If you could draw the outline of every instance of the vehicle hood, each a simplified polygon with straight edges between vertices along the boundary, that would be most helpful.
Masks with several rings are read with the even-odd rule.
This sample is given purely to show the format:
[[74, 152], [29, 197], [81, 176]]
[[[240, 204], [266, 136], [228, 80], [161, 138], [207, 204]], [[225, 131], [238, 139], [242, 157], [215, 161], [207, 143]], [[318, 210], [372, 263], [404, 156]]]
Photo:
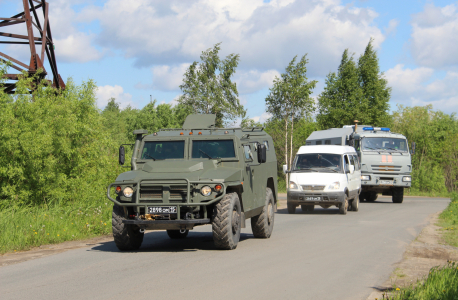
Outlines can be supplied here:
[[125, 181], [138, 181], [148, 179], [183, 179], [185, 178], [192, 181], [205, 180], [210, 180], [219, 182], [226, 181], [234, 181], [241, 180], [242, 176], [240, 168], [224, 167], [217, 160], [197, 161], [182, 161], [162, 160], [148, 162], [141, 166], [141, 169], [120, 174], [116, 180], [116, 182]]
[[305, 173], [290, 173], [290, 181], [292, 181], [299, 185], [327, 185], [332, 183], [336, 181], [340, 181], [344, 178], [346, 179], [345, 174], [341, 173], [326, 173], [310, 172]]

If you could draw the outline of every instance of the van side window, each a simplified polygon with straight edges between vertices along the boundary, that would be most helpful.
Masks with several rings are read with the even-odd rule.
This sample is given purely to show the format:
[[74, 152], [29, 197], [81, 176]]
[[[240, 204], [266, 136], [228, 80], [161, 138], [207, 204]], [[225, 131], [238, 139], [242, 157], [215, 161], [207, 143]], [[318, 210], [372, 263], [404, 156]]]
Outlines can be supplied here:
[[353, 155], [353, 157], [355, 164], [355, 170], [360, 170], [360, 164], [359, 159], [357, 155]]

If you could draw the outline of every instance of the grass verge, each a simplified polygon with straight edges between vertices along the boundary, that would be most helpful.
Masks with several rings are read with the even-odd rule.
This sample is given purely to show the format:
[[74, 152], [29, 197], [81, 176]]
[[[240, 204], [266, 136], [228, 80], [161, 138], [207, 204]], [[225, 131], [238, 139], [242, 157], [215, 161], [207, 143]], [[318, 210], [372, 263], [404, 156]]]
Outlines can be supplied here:
[[396, 288], [389, 292], [383, 295], [383, 299], [396, 300], [419, 300], [430, 299], [453, 300], [458, 299], [458, 263], [449, 261], [447, 265], [440, 267], [435, 267], [431, 269], [426, 279], [418, 281], [416, 285], [405, 288]]
[[458, 193], [453, 193], [451, 196], [451, 201], [448, 207], [440, 214], [439, 219], [438, 225], [442, 228], [443, 232], [442, 236], [445, 242], [451, 246], [458, 247]]
[[111, 233], [111, 221], [112, 203], [108, 200], [104, 202], [78, 204], [62, 206], [57, 206], [49, 208], [43, 207], [37, 207], [0, 210], [0, 254], [25, 250], [42, 245], [59, 243], [71, 240], [78, 240]]

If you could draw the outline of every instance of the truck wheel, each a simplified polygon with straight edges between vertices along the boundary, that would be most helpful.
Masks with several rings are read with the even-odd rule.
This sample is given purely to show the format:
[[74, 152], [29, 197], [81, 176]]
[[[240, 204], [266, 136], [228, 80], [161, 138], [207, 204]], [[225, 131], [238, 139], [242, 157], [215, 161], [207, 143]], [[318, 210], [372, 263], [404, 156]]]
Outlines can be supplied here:
[[124, 209], [118, 205], [114, 205], [112, 215], [112, 229], [113, 233], [114, 241], [118, 249], [121, 251], [138, 250], [142, 244], [144, 233], [140, 232], [140, 228], [135, 225], [125, 224], [121, 221], [125, 220]]
[[347, 212], [348, 206], [348, 199], [345, 199], [343, 203], [340, 204], [339, 208], [339, 212], [340, 214], [344, 214], [344, 216]]
[[357, 212], [359, 209], [359, 197], [358, 195], [352, 200], [351, 205], [351, 210]]
[[314, 209], [315, 206], [313, 205], [301, 205], [301, 210], [306, 213], [313, 213]]
[[287, 209], [289, 214], [295, 214], [296, 210], [296, 206], [295, 204], [287, 203]]
[[361, 192], [359, 196], [360, 201], [362, 202], [366, 201], [366, 200], [368, 197], [368, 193], [364, 192]]
[[376, 201], [377, 197], [378, 199], [378, 194], [375, 192], [370, 192], [367, 197], [366, 200], [367, 201], [372, 202]]
[[215, 205], [212, 223], [212, 229], [214, 244], [218, 249], [231, 250], [236, 248], [240, 238], [241, 224], [241, 205], [237, 193], [227, 193], [220, 202]]
[[395, 203], [402, 203], [403, 201], [404, 188], [400, 187], [402, 188], [393, 188], [392, 191], [392, 202]]
[[257, 216], [251, 218], [251, 224], [252, 230], [254, 237], [259, 238], [270, 238], [273, 230], [274, 222], [274, 218], [275, 212], [274, 214], [275, 207], [273, 194], [270, 188], [266, 188], [266, 201], [265, 205], [261, 214]]
[[186, 238], [189, 232], [189, 230], [167, 230], [167, 232], [168, 236], [172, 239], [182, 239]]

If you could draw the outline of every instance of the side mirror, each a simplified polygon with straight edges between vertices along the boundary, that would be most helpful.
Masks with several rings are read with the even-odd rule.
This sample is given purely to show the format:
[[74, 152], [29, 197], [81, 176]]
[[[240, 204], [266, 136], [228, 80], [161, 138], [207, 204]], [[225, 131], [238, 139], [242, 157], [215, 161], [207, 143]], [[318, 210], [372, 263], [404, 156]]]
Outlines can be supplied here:
[[411, 150], [411, 154], [415, 154], [415, 150], [416, 144], [415, 142], [412, 142]]
[[286, 174], [287, 172], [287, 165], [283, 165], [283, 173]]
[[265, 163], [266, 161], [266, 148], [265, 144], [260, 144], [260, 142], [257, 146], [257, 150], [258, 160], [259, 163]]
[[121, 145], [119, 149], [119, 163], [120, 165], [124, 165], [125, 161], [125, 150], [123, 146]]

